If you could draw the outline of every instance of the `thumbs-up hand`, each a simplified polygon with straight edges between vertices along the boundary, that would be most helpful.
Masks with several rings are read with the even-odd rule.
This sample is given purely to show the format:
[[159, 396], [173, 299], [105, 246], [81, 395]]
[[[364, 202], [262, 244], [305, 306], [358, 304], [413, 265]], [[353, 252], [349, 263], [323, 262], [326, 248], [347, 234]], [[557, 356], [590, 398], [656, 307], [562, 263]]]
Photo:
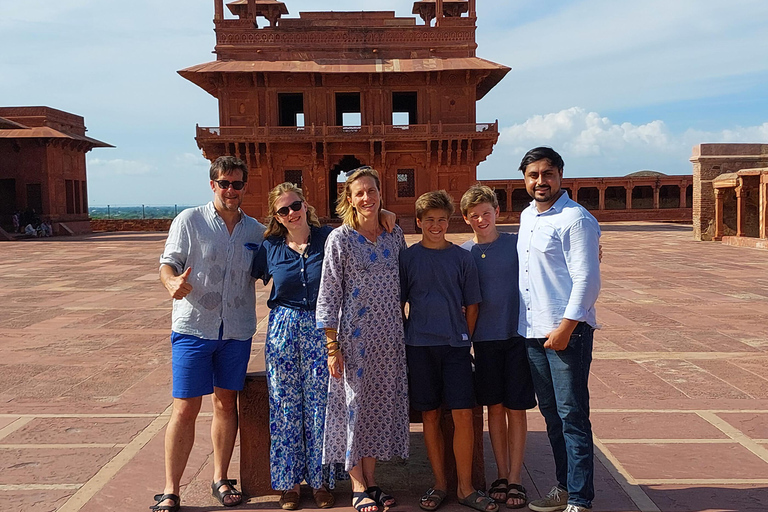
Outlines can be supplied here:
[[192, 291], [193, 287], [187, 281], [192, 269], [189, 266], [181, 275], [169, 277], [165, 282], [165, 285], [173, 299], [180, 300], [187, 296]]

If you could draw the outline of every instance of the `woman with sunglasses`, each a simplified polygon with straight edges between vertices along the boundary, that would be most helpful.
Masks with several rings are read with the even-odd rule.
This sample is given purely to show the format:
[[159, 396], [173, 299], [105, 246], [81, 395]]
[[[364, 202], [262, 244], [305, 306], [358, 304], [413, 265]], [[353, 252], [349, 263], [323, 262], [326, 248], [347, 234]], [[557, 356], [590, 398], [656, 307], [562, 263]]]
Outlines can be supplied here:
[[381, 205], [379, 175], [373, 168], [365, 167], [349, 173], [336, 209], [344, 224], [329, 235], [325, 250], [321, 283], [317, 304], [317, 326], [325, 330], [328, 361], [331, 375], [326, 418], [324, 457], [325, 463], [344, 463], [352, 481], [353, 507], [359, 512], [376, 512], [395, 505], [395, 499], [376, 485], [374, 472], [377, 459], [386, 460], [396, 457], [407, 458], [409, 446], [409, 425], [405, 350], [400, 304], [399, 253], [405, 246], [403, 232], [397, 225], [391, 233], [386, 233], [379, 220]]
[[[320, 508], [328, 508], [334, 505], [334, 498], [327, 486], [334, 487], [337, 467], [333, 466], [324, 468], [322, 464], [323, 437], [329, 377], [323, 331], [316, 329], [315, 310], [320, 282], [325, 242], [333, 227], [320, 225], [314, 208], [306, 202], [301, 189], [287, 181], [275, 187], [268, 196], [268, 222], [263, 242], [255, 255], [252, 275], [266, 284], [271, 278], [273, 285], [267, 305], [271, 309], [265, 349], [269, 394], [271, 447], [270, 454], [272, 487], [282, 492], [280, 504], [283, 509], [293, 510], [299, 507], [300, 484], [304, 479], [312, 487], [315, 503]], [[387, 213], [387, 222], [394, 225], [394, 214]]]

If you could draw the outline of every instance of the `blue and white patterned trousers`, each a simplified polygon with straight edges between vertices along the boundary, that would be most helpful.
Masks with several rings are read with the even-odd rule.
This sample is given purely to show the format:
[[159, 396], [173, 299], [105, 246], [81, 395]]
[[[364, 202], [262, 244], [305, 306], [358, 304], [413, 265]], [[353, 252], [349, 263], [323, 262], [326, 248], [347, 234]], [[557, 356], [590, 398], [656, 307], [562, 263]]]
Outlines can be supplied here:
[[329, 375], [323, 331], [316, 329], [315, 312], [298, 310], [278, 306], [270, 312], [265, 354], [269, 393], [271, 447], [270, 454], [272, 487], [276, 490], [288, 490], [305, 480], [312, 488], [320, 488], [325, 482], [333, 489], [336, 477], [335, 472], [322, 465], [323, 437]]

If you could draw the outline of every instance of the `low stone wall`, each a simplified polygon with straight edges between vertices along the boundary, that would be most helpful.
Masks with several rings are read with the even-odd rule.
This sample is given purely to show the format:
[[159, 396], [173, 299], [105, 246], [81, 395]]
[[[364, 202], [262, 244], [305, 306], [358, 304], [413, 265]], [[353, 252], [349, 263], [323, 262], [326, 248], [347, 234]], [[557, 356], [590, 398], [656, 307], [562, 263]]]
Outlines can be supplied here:
[[91, 229], [95, 232], [99, 231], [103, 232], [130, 231], [145, 231], [166, 232], [168, 231], [172, 221], [171, 219], [93, 219], [90, 221]]

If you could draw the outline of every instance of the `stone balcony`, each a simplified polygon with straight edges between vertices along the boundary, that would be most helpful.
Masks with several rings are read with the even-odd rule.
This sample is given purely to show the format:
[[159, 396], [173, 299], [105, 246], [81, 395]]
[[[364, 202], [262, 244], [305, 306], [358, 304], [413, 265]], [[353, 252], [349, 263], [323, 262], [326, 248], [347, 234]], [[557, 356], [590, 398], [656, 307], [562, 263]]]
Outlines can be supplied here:
[[313, 125], [301, 127], [250, 126], [196, 127], [196, 139], [199, 145], [207, 143], [286, 142], [303, 142], [314, 141], [318, 142], [383, 140], [394, 141], [453, 140], [461, 139], [472, 140], [487, 140], [495, 143], [499, 137], [498, 121], [491, 123], [395, 125], [331, 126], [324, 125], [320, 126]]

